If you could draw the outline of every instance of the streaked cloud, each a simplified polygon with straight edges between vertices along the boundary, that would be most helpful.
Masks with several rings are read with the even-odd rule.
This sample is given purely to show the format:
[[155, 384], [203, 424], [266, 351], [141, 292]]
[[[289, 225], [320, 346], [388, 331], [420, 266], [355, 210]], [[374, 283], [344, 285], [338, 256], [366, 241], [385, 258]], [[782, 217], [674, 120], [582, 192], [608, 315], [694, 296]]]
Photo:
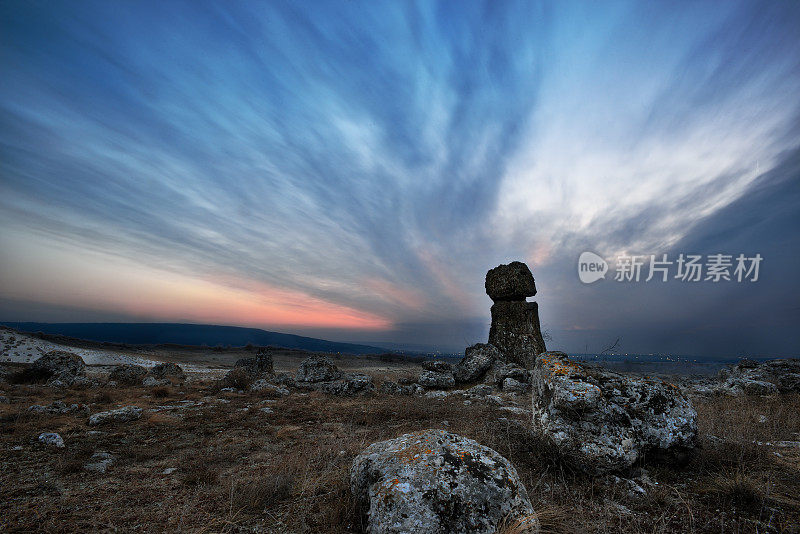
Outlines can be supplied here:
[[[800, 141], [796, 95], [800, 93], [800, 8], [790, 3], [609, 4], [602, 10], [578, 3], [316, 3], [313, 7], [295, 3], [4, 3], [0, 8], [0, 223], [9, 230], [0, 297], [151, 316], [301, 329], [308, 333], [347, 329], [340, 339], [384, 339], [456, 346], [485, 336], [489, 302], [482, 289], [486, 269], [517, 257], [533, 263], [541, 293], [543, 318], [554, 331], [579, 331], [573, 309], [585, 296], [572, 280], [573, 261], [586, 246], [603, 254], [660, 252], [692, 238], [699, 224], [746, 197], [769, 171], [781, 166]], [[103, 301], [113, 283], [137, 287], [148, 299]], [[46, 295], [20, 282], [34, 272], [53, 281]], [[81, 299], [68, 293], [85, 271], [94, 272]], [[26, 256], [25, 249], [45, 250], [55, 241], [61, 245], [51, 258]], [[564, 333], [562, 342], [573, 351], [577, 339]], [[611, 324], [627, 321], [621, 310]]]

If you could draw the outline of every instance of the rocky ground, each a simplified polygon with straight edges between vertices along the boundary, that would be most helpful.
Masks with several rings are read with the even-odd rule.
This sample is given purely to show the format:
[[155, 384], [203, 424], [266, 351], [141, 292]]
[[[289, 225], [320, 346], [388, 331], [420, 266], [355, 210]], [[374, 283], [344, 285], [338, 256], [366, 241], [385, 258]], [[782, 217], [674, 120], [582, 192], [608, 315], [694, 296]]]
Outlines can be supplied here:
[[[800, 478], [800, 394], [694, 396], [698, 446], [687, 458], [654, 461], [644, 456], [623, 473], [590, 474], [577, 467], [531, 427], [531, 393], [523, 388], [499, 389], [488, 386], [426, 388], [405, 394], [381, 386], [383, 382], [402, 386], [431, 372], [448, 375], [447, 364], [393, 365], [369, 362], [361, 369], [329, 367], [323, 364], [296, 365], [300, 374], [283, 373], [280, 364], [260, 384], [254, 375], [243, 390], [199, 374], [150, 387], [103, 382], [97, 370], [98, 383], [79, 382], [64, 388], [38, 383], [0, 383], [0, 530], [11, 532], [36, 531], [341, 532], [381, 531], [370, 527], [370, 513], [389, 513], [365, 502], [354, 482], [363, 473], [363, 452], [384, 457], [395, 441], [372, 445], [406, 435], [401, 442], [414, 441], [422, 429], [444, 431], [449, 441], [469, 443], [442, 454], [453, 477], [474, 488], [475, 466], [502, 464], [513, 489], [523, 485], [541, 532], [799, 532], [800, 516], [797, 483]], [[383, 477], [392, 491], [405, 489], [416, 476], [430, 476], [424, 461], [406, 469], [396, 462], [370, 476]], [[465, 461], [463, 455], [488, 448], [492, 450], [475, 465]], [[241, 371], [269, 372], [253, 358]], [[501, 532], [523, 532], [518, 524], [500, 523]], [[527, 511], [527, 500], [512, 505]], [[367, 375], [373, 387], [359, 386]], [[482, 351], [471, 353], [478, 364]]]

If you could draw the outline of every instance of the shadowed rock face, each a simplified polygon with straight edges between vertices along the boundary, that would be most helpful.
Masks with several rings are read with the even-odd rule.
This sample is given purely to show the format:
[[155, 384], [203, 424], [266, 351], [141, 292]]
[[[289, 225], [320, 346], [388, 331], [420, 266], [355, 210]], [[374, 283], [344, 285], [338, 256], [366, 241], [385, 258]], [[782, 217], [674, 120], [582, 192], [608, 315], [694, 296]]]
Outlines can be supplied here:
[[542, 336], [538, 314], [538, 304], [534, 302], [527, 302], [526, 297], [535, 295], [536, 291], [534, 279], [528, 266], [521, 262], [513, 262], [507, 265], [501, 265], [488, 271], [485, 284], [486, 292], [494, 302], [490, 312], [492, 320], [488, 342], [498, 348], [506, 360], [524, 367], [532, 366], [536, 356], [546, 350], [545, 344]]
[[538, 532], [539, 526], [526, 491], [511, 463], [495, 451], [472, 440], [441, 430], [428, 430], [404, 435], [394, 439], [372, 444], [354, 460], [350, 473], [352, 491], [366, 513], [368, 522], [366, 532], [373, 534], [382, 533], [453, 534], [496, 533], [501, 522], [518, 520], [527, 527], [518, 532]]

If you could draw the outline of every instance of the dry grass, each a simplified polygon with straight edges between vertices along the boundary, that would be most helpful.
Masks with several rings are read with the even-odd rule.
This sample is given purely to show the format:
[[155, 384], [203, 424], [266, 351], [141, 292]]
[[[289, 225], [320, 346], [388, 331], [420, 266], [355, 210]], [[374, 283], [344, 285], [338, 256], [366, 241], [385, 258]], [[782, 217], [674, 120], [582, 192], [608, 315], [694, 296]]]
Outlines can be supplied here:
[[[683, 465], [645, 466], [654, 484], [643, 497], [632, 497], [624, 487], [574, 472], [556, 452], [527, 428], [525, 418], [477, 402], [465, 407], [459, 399], [432, 400], [416, 397], [335, 398], [316, 393], [266, 400], [260, 395], [217, 391], [213, 385], [198, 383], [189, 387], [133, 388], [58, 391], [35, 385], [12, 385], [5, 392], [14, 402], [0, 407], [0, 531], [17, 532], [155, 531], [224, 532], [258, 529], [265, 532], [345, 533], [362, 531], [362, 520], [349, 488], [348, 471], [354, 457], [371, 442], [426, 428], [447, 428], [495, 449], [514, 463], [529, 493], [544, 533], [798, 532], [800, 521], [797, 482], [800, 478], [800, 451], [753, 443], [798, 439], [800, 430], [800, 396], [788, 395], [765, 398], [713, 399], [697, 403], [702, 447]], [[88, 428], [84, 415], [29, 415], [25, 410], [31, 404], [48, 404], [54, 400], [91, 404], [92, 413], [132, 403], [148, 410], [142, 420], [115, 426]], [[111, 452], [117, 460], [106, 474], [90, 473], [82, 467], [96, 451]], [[41, 431], [59, 431], [68, 445], [64, 450], [45, 449], [33, 441]], [[503, 533], [523, 532], [520, 525], [506, 524]], [[273, 409], [270, 415], [259, 410], [266, 405]], [[163, 474], [166, 468], [177, 468], [173, 474]]]

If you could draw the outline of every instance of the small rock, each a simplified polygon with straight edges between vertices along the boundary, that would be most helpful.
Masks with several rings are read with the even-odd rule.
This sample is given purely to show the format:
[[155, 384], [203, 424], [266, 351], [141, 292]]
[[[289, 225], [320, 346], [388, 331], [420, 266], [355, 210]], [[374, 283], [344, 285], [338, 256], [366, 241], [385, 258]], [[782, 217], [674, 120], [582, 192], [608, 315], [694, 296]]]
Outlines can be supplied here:
[[455, 386], [456, 381], [452, 374], [448, 373], [433, 371], [423, 371], [418, 378], [417, 382], [421, 385], [428, 388], [437, 388], [441, 389], [448, 388]]
[[451, 363], [441, 360], [429, 360], [422, 362], [421, 366], [426, 370], [444, 373], [452, 373], [453, 369], [453, 365]]
[[147, 387], [167, 386], [171, 384], [170, 380], [165, 378], [157, 378], [153, 376], [146, 376], [142, 382], [142, 386]]
[[125, 364], [116, 366], [109, 374], [109, 378], [119, 384], [130, 385], [137, 385], [141, 384], [148, 371], [145, 367], [138, 365]]
[[384, 394], [391, 395], [409, 395], [413, 394], [414, 390], [413, 386], [409, 385], [401, 385], [395, 382], [391, 381], [385, 381], [379, 386], [379, 391]]
[[259, 379], [251, 384], [249, 390], [257, 392], [268, 392], [276, 394], [282, 396], [286, 396], [290, 395], [290, 391], [288, 389], [272, 384], [264, 379]]
[[262, 413], [269, 414], [275, 413], [274, 412], [274, 410], [272, 408], [268, 407], [263, 407], [259, 409]]
[[88, 471], [99, 473], [106, 473], [107, 469], [113, 464], [115, 460], [113, 456], [106, 452], [98, 452], [93, 454], [91, 458], [90, 457], [91, 462], [83, 466]]
[[90, 416], [88, 422], [89, 426], [95, 426], [108, 423], [118, 423], [141, 419], [143, 411], [141, 408], [134, 406], [127, 406], [119, 409], [98, 413]]
[[185, 379], [185, 374], [182, 368], [177, 364], [170, 362], [164, 362], [159, 364], [158, 364], [150, 369], [150, 375], [156, 378], [164, 378], [171, 377], [179, 379]]
[[51, 447], [60, 448], [64, 448], [65, 444], [63, 438], [57, 433], [51, 433], [47, 432], [45, 433], [41, 433], [38, 437], [38, 441], [46, 446]]
[[170, 467], [169, 468], [165, 468], [162, 472], [163, 475], [171, 475], [179, 470], [177, 469], [179, 468]]

